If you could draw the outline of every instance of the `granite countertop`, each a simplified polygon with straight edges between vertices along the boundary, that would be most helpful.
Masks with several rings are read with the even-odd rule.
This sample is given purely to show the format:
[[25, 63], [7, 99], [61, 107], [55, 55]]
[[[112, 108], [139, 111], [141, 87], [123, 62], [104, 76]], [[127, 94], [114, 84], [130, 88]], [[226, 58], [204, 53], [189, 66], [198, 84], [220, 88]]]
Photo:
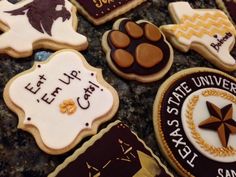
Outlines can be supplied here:
[[[111, 29], [113, 22], [107, 23], [101, 26], [95, 27], [79, 14], [79, 24], [78, 31], [88, 37], [89, 43], [89, 47], [87, 51], [82, 52], [86, 59], [91, 65], [102, 69], [105, 80], [113, 86], [118, 91], [120, 99], [120, 106], [118, 111], [113, 120], [120, 119], [129, 126], [132, 130], [138, 134], [154, 152], [168, 166], [171, 171], [174, 171], [167, 163], [165, 159], [160, 153], [155, 137], [152, 120], [152, 109], [156, 93], [161, 84], [169, 77], [175, 73], [186, 68], [205, 66], [206, 67], [215, 68], [209, 62], [203, 59], [200, 55], [193, 51], [186, 53], [182, 53], [175, 49], [174, 52], [174, 63], [170, 71], [162, 80], [148, 84], [142, 84], [135, 81], [130, 81], [122, 79], [113, 73], [108, 66], [105, 60], [105, 55], [102, 50], [100, 41], [102, 36], [105, 31]], [[17, 129], [18, 117], [8, 109], [3, 100], [3, 89], [8, 80], [17, 74], [31, 67], [34, 61], [44, 60], [49, 55], [51, 51], [37, 50], [31, 57], [23, 59], [13, 59], [6, 55], [0, 55], [0, 143], [0, 177], [45, 177], [52, 171], [70, 155], [86, 141], [89, 137], [66, 154], [56, 156], [48, 155], [40, 150], [36, 144], [34, 138], [27, 132]], [[167, 8], [169, 1], [165, 0], [150, 1], [123, 16], [134, 20], [145, 19], [150, 21], [159, 26], [164, 24], [168, 24], [172, 23]], [[193, 7], [198, 8], [215, 8], [217, 4], [212, 0], [203, 0], [193, 1], [189, 0]], [[236, 58], [236, 49], [232, 49], [232, 55]], [[236, 76], [236, 72], [230, 75]], [[101, 127], [104, 127], [108, 124], [105, 124]]]

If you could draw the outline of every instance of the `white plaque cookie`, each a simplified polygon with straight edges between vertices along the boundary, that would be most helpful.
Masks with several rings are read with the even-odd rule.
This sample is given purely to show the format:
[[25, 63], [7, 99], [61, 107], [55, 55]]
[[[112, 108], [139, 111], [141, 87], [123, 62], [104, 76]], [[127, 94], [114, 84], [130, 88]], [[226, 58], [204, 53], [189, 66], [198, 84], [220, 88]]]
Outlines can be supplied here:
[[4, 90], [4, 98], [6, 103], [10, 109], [17, 113], [19, 120], [18, 127], [33, 134], [40, 148], [48, 153], [55, 154], [59, 154], [68, 151], [73, 147], [84, 137], [96, 133], [98, 125], [112, 118], [117, 110], [119, 103], [117, 92], [103, 79], [101, 71], [89, 65], [81, 54], [73, 50], [63, 50], [54, 54], [45, 62], [35, 63], [32, 69], [19, 74], [9, 81]]

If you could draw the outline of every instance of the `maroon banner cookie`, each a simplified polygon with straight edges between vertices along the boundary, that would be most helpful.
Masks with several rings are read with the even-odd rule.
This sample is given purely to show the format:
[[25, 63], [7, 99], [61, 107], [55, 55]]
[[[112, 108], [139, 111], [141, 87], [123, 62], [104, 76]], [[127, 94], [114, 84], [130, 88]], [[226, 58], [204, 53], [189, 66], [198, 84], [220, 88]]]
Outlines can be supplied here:
[[165, 37], [158, 27], [148, 21], [142, 20], [135, 22], [131, 20], [123, 18], [116, 21], [113, 26], [112, 30], [108, 31], [103, 35], [102, 42], [102, 47], [106, 54], [106, 58], [108, 63], [112, 70], [120, 76], [126, 79], [132, 80], [136, 80], [142, 82], [150, 82], [155, 81], [162, 78], [169, 70], [173, 62], [173, 49], [166, 40]]
[[183, 176], [208, 177], [233, 177], [236, 173], [236, 79], [220, 71], [206, 68], [192, 68], [180, 72], [174, 75], [165, 82], [160, 88], [157, 95], [154, 106], [153, 120], [157, 139], [163, 152], [178, 172]]
[[165, 166], [161, 164], [160, 160], [156, 157], [146, 145], [133, 133], [132, 133], [128, 127], [119, 121], [116, 121], [103, 130], [97, 135], [93, 137], [87, 142], [71, 156], [65, 160], [65, 162], [56, 168], [56, 170], [48, 177], [68, 177], [66, 176], [75, 177], [79, 176], [88, 177], [94, 177], [99, 176], [110, 177], [108, 176], [117, 177], [168, 177], [173, 176], [167, 170]]
[[93, 24], [98, 25], [102, 24], [120, 15], [125, 13], [134, 8], [142, 3], [146, 1], [147, 0], [85, 0], [72, 0], [72, 2], [76, 5], [80, 12], [86, 16]]

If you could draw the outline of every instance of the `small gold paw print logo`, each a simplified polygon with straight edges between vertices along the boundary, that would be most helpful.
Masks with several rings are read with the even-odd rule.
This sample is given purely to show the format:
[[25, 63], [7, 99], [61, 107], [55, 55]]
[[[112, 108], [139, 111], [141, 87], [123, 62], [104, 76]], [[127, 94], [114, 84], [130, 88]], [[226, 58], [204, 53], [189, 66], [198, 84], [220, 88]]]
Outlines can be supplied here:
[[59, 106], [60, 108], [60, 112], [64, 114], [65, 113], [69, 115], [71, 115], [76, 112], [77, 108], [76, 104], [75, 103], [72, 99], [68, 99], [70, 100], [64, 100], [63, 103], [62, 102]]

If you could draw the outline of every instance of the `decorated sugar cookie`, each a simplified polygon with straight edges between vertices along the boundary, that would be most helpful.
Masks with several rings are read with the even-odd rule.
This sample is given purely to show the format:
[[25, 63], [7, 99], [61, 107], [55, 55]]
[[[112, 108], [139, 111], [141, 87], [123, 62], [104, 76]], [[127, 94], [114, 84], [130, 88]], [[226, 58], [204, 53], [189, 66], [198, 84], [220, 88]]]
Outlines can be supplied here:
[[102, 24], [116, 17], [125, 13], [139, 5], [146, 1], [147, 0], [71, 0], [76, 6], [80, 12], [86, 16], [93, 24], [98, 25]]
[[182, 71], [174, 75], [165, 82], [160, 88], [157, 94], [154, 106], [153, 120], [157, 139], [163, 152], [170, 162], [182, 176], [190, 176], [201, 177], [205, 176], [218, 177], [233, 177], [236, 173], [236, 79], [220, 71], [206, 68], [194, 68]]
[[81, 176], [86, 177], [93, 177], [102, 176], [106, 177], [110, 176], [115, 177], [171, 177], [171, 174], [164, 165], [160, 162], [159, 158], [154, 155], [149, 148], [145, 145], [143, 141], [138, 138], [134, 133], [132, 133], [128, 127], [119, 121], [116, 121], [108, 126], [107, 128], [102, 130], [99, 134], [94, 136], [79, 149], [71, 156], [67, 158], [63, 164], [59, 165], [53, 173], [47, 177], [64, 177], [68, 176], [73, 177]]
[[5, 0], [0, 0], [0, 30], [4, 32], [0, 36], [0, 53], [6, 53], [13, 57], [17, 58], [26, 57], [31, 55], [34, 49], [42, 48], [56, 50], [64, 48], [72, 48], [78, 50], [82, 50], [87, 48], [87, 38], [84, 36], [76, 32], [77, 26], [76, 8], [67, 0], [26, 0], [13, 4]]
[[72, 148], [84, 137], [96, 133], [98, 126], [102, 123], [112, 118], [118, 109], [119, 101], [117, 93], [103, 78], [100, 70], [89, 65], [81, 54], [73, 50], [61, 50], [54, 54], [45, 62], [37, 62], [31, 69], [17, 75], [9, 81], [4, 90], [4, 98], [7, 105], [12, 111], [16, 112], [19, 118], [19, 122], [18, 127], [33, 134], [40, 148], [46, 152], [52, 154], [58, 154], [66, 152]]
[[135, 22], [128, 19], [123, 18], [115, 22], [112, 30], [108, 31], [103, 35], [102, 42], [102, 47], [106, 54], [106, 58], [108, 63], [112, 70], [120, 76], [126, 79], [132, 80], [136, 80], [142, 82], [150, 82], [155, 81], [163, 77], [169, 70], [173, 62], [173, 49], [166, 40], [165, 37], [158, 27], [148, 21], [142, 20]]
[[184, 52], [190, 51], [188, 49], [193, 49], [219, 68], [226, 71], [232, 71], [236, 70], [236, 60], [230, 54], [231, 49], [234, 48], [236, 31], [234, 26], [223, 12], [219, 10], [213, 9], [194, 9], [190, 6], [188, 2], [175, 2], [169, 4], [169, 11], [175, 23], [178, 23], [174, 25], [165, 25], [161, 27], [161, 29], [174, 46]]

